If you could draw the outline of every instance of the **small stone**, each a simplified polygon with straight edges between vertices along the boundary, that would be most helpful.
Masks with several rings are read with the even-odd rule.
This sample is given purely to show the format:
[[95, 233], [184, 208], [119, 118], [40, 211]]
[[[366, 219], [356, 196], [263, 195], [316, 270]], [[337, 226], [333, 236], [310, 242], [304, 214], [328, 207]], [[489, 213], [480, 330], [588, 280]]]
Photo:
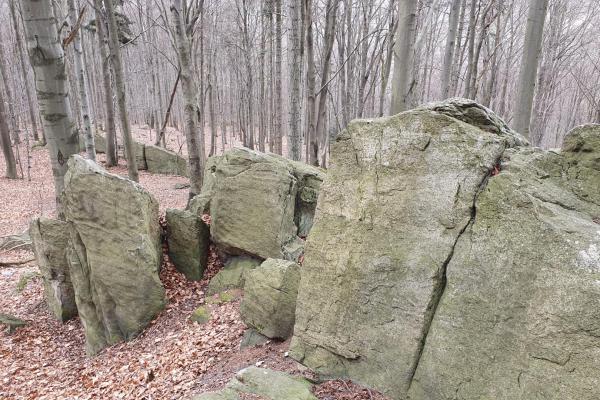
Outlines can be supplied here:
[[209, 321], [211, 317], [211, 313], [209, 309], [208, 309], [204, 306], [200, 306], [191, 314], [190, 318], [191, 320], [200, 324], [204, 324], [208, 322]]

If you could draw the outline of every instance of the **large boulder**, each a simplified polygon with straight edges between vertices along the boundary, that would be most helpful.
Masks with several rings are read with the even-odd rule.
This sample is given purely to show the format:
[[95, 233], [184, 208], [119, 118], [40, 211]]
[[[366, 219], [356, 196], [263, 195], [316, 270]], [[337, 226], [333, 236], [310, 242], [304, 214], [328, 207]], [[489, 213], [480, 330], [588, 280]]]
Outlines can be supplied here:
[[525, 148], [507, 151], [501, 161], [501, 172], [491, 179], [478, 198], [473, 223], [457, 242], [453, 256], [449, 259], [443, 296], [436, 308], [431, 325], [426, 330], [426, 341], [409, 392], [410, 400], [463, 399], [597, 399], [600, 382], [600, 291], [600, 190], [600, 126], [579, 128], [567, 136], [561, 154]]
[[147, 166], [148, 172], [152, 173], [161, 174], [175, 175], [188, 176], [187, 162], [186, 159], [174, 152], [168, 150], [164, 148], [152, 145], [145, 145], [145, 161]]
[[169, 254], [176, 268], [185, 275], [188, 280], [201, 280], [207, 264], [209, 245], [209, 228], [197, 215], [189, 211], [173, 209], [166, 209], [166, 219], [168, 227], [168, 234], [167, 239], [169, 250]]
[[[369, 386], [375, 386], [395, 398], [406, 395], [417, 365], [429, 325], [446, 284], [446, 270], [458, 241], [473, 221], [475, 200], [495, 171], [504, 151], [523, 140], [511, 130], [480, 128], [433, 109], [420, 109], [381, 119], [355, 121], [338, 137], [331, 150], [331, 167], [322, 186], [314, 225], [308, 238], [297, 304], [296, 323], [291, 348], [291, 356], [326, 376], [347, 376]], [[481, 114], [490, 112], [481, 107]]]
[[89, 354], [94, 354], [108, 345], [135, 337], [165, 306], [164, 290], [158, 275], [161, 258], [160, 237], [157, 202], [149, 193], [136, 183], [105, 171], [93, 162], [76, 155], [70, 158], [68, 171], [65, 177], [65, 187], [63, 198], [65, 216], [71, 227], [69, 253], [70, 271], [80, 317], [83, 323], [86, 339], [86, 347]]
[[223, 390], [217, 392], [207, 393], [194, 397], [194, 400], [234, 400], [259, 397], [260, 399], [273, 400], [318, 400], [312, 393], [312, 384], [307, 380], [301, 377], [297, 377], [281, 372], [268, 369], [251, 366], [239, 371]]
[[207, 290], [207, 294], [211, 295], [233, 289], [242, 289], [244, 286], [247, 274], [252, 270], [258, 267], [261, 263], [261, 261], [253, 258], [242, 256], [238, 256], [234, 257], [230, 257], [226, 262], [224, 266], [210, 281]]
[[292, 335], [294, 325], [297, 293], [300, 279], [300, 268], [295, 262], [273, 259], [268, 259], [257, 268], [249, 272], [246, 277], [244, 287], [244, 297], [241, 304], [240, 313], [243, 321], [248, 325], [254, 328], [263, 335], [272, 338], [286, 339]]
[[65, 321], [77, 315], [77, 309], [73, 287], [71, 280], [67, 255], [67, 251], [69, 240], [69, 224], [63, 221], [41, 218], [37, 218], [30, 223], [30, 232], [35, 256], [43, 281], [45, 299], [49, 309], [58, 320]]
[[193, 199], [189, 209], [199, 214], [209, 212], [211, 216], [211, 237], [221, 250], [229, 254], [254, 256], [261, 259], [278, 258], [297, 260], [302, 252], [303, 243], [298, 236], [306, 236], [311, 226], [318, 190], [324, 174], [320, 169], [293, 162], [272, 154], [264, 154], [245, 149], [233, 149], [222, 156], [210, 158], [205, 173], [205, 182], [200, 195]]

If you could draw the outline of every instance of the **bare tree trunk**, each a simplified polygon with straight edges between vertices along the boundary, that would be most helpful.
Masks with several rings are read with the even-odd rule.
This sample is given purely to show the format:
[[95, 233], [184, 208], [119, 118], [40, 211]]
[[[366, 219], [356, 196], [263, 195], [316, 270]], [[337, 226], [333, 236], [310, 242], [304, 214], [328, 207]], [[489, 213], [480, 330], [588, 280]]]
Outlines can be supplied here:
[[[337, 10], [340, 0], [328, 0], [326, 4], [326, 18], [323, 56], [321, 72], [321, 86], [319, 96], [318, 111], [315, 131], [318, 145], [317, 147], [316, 162], [312, 165], [320, 165], [324, 167], [326, 165], [327, 151], [326, 146], [328, 137], [326, 128], [327, 104], [329, 73], [331, 64], [330, 62], [334, 43], [337, 18]], [[312, 160], [313, 154], [310, 155]]]
[[281, 156], [283, 153], [282, 142], [283, 132], [282, 115], [283, 117], [282, 102], [282, 33], [282, 0], [275, 0], [275, 32], [275, 81], [274, 108], [275, 152]]
[[20, 140], [18, 128], [14, 106], [15, 97], [10, 86], [8, 73], [9, 73], [8, 67], [6, 61], [5, 55], [7, 52], [2, 48], [5, 41], [1, 31], [0, 32], [0, 74], [2, 78], [6, 94], [10, 123], [10, 130], [12, 134], [13, 144], [19, 144]]
[[180, 67], [181, 84], [182, 88], [185, 106], [185, 133], [187, 145], [190, 180], [190, 199], [199, 193], [202, 187], [203, 180], [204, 158], [205, 153], [203, 140], [199, 140], [198, 129], [198, 105], [196, 98], [198, 92], [195, 80], [193, 76], [191, 58], [191, 46], [184, 20], [182, 0], [173, 0], [171, 6], [171, 10], [173, 22], [175, 29], [175, 37]]
[[453, 60], [456, 43], [458, 26], [460, 13], [461, 0], [452, 0], [449, 17], [449, 21], [448, 32], [444, 54], [441, 82], [442, 98], [448, 98], [450, 94], [450, 78], [453, 64]]
[[288, 154], [291, 159], [296, 160], [301, 160], [302, 143], [300, 122], [301, 124], [301, 84], [302, 62], [302, 40], [301, 17], [300, 2], [296, 1], [291, 1], [289, 7], [289, 15], [291, 19], [290, 42], [291, 49], [290, 64], [290, 99], [289, 122], [290, 128], [288, 140]]
[[465, 87], [463, 97], [468, 98], [472, 91], [471, 83], [472, 85], [472, 78], [474, 67], [475, 48], [476, 26], [476, 18], [477, 0], [472, 0], [471, 2], [469, 20], [469, 26], [467, 35], [468, 37], [468, 51], [467, 55], [468, 59], [467, 64], [467, 74], [465, 80]]
[[[382, 117], [384, 114], [384, 106], [391, 68], [393, 58], [394, 40], [394, 36], [397, 24], [397, 20], [394, 16], [390, 16], [389, 31], [385, 40], [385, 60], [383, 61], [382, 72], [381, 92], [379, 99], [379, 109], [378, 116]], [[395, 0], [390, 0], [388, 8], [389, 12], [393, 12]]]
[[70, 156], [78, 153], [78, 136], [73, 124], [69, 100], [68, 86], [66, 80], [64, 53], [59, 38], [51, 0], [21, 0], [27, 38], [27, 42], [31, 63], [35, 73], [37, 95], [45, 131], [47, 136], [48, 146], [54, 178], [57, 208], [59, 218], [64, 218], [60, 197], [64, 187], [64, 176], [67, 170], [67, 161]]
[[313, 0], [304, 0], [305, 15], [304, 16], [306, 54], [307, 59], [306, 76], [306, 89], [307, 93], [306, 116], [306, 129], [305, 133], [306, 151], [306, 162], [312, 165], [318, 165], [319, 140], [316, 133], [316, 76], [314, 54], [313, 21], [312, 19], [313, 11]]
[[415, 86], [413, 74], [414, 58], [414, 48], [416, 35], [417, 15], [417, 1], [411, 0], [401, 0], [399, 14], [395, 49], [394, 50], [394, 72], [392, 85], [393, 89], [391, 107], [391, 114], [396, 114], [407, 110], [410, 104], [413, 91]]
[[16, 1], [8, 1], [15, 36], [20, 68], [24, 84], [27, 103], [33, 137], [35, 141], [39, 140], [38, 128], [35, 108], [33, 104], [30, 82], [31, 82], [28, 76], [23, 47], [23, 42], [19, 25], [19, 18], [17, 18], [16, 5], [17, 7]]
[[119, 30], [116, 19], [112, 0], [106, 0], [105, 3], [109, 29], [109, 39], [115, 82], [118, 106], [124, 147], [127, 160], [128, 174], [129, 178], [135, 182], [139, 181], [134, 145], [131, 132], [131, 128], [127, 110], [126, 95], [126, 90], [120, 46], [119, 37]]
[[111, 167], [117, 165], [118, 160], [117, 156], [116, 137], [116, 130], [113, 99], [113, 91], [111, 81], [111, 76], [110, 57], [108, 51], [108, 38], [105, 29], [105, 19], [102, 13], [102, 0], [94, 0], [96, 23], [96, 30], [98, 37], [100, 52], [100, 56], [102, 60], [102, 76], [104, 92], [104, 99], [106, 115], [105, 129], [106, 131], [106, 166]]
[[79, 85], [80, 105], [80, 110], [83, 123], [85, 145], [87, 157], [95, 162], [96, 160], [94, 137], [91, 126], [91, 122], [89, 104], [86, 71], [86, 66], [84, 61], [81, 40], [81, 32], [76, 32], [81, 29], [78, 25], [82, 22], [79, 21], [79, 14], [74, 0], [68, 0], [69, 12], [69, 17], [71, 25], [71, 29], [76, 31], [73, 42], [75, 63], [75, 71]]
[[515, 129], [527, 137], [529, 137], [530, 127], [537, 73], [542, 42], [544, 26], [548, 4], [548, 0], [531, 0], [528, 14], [520, 76], [519, 81], [515, 119]]
[[5, 176], [10, 179], [16, 179], [17, 175], [16, 162], [14, 154], [11, 143], [10, 133], [10, 129], [7, 122], [7, 118], [5, 104], [0, 91], [0, 144], [2, 148], [3, 153], [6, 167]]

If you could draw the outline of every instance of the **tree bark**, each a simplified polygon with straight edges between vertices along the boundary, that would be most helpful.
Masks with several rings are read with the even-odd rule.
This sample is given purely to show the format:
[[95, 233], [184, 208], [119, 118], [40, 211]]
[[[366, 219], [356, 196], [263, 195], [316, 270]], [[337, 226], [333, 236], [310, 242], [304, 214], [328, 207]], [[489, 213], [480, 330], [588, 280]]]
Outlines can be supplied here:
[[74, 127], [69, 101], [68, 85], [66, 81], [65, 60], [64, 53], [59, 39], [56, 22], [52, 7], [52, 0], [21, 0], [30, 59], [35, 74], [37, 97], [41, 112], [54, 177], [57, 208], [59, 218], [64, 218], [60, 196], [64, 188], [64, 176], [67, 170], [67, 161], [70, 156], [78, 153], [79, 148], [77, 132]]
[[85, 146], [87, 157], [95, 162], [96, 160], [94, 137], [91, 126], [90, 108], [88, 95], [86, 66], [84, 60], [81, 39], [81, 32], [77, 32], [82, 28], [78, 27], [79, 13], [74, 0], [68, 0], [69, 12], [69, 17], [72, 30], [76, 30], [73, 42], [75, 65], [75, 72], [77, 76], [80, 99], [80, 111], [83, 123], [84, 137]]
[[302, 63], [302, 40], [301, 17], [300, 2], [296, 1], [291, 1], [289, 7], [289, 14], [291, 19], [290, 42], [291, 49], [290, 64], [290, 102], [289, 119], [288, 156], [292, 159], [297, 161], [301, 160], [301, 154], [302, 142], [300, 125], [301, 121], [301, 85]]
[[16, 42], [17, 51], [19, 59], [19, 63], [23, 81], [24, 81], [25, 91], [29, 115], [33, 137], [35, 141], [39, 141], [39, 137], [36, 113], [32, 98], [31, 86], [31, 82], [28, 76], [23, 47], [23, 42], [19, 25], [19, 18], [17, 18], [16, 5], [17, 7], [16, 1], [8, 1]]
[[10, 131], [12, 135], [13, 143], [16, 145], [20, 143], [20, 139], [14, 106], [15, 97], [9, 82], [9, 72], [5, 56], [7, 53], [2, 47], [5, 40], [0, 30], [0, 73], [6, 94], [6, 105], [8, 106], [8, 110], [10, 122]]
[[444, 55], [441, 80], [442, 98], [444, 99], [449, 97], [450, 91], [450, 78], [453, 64], [454, 50], [455, 50], [458, 27], [460, 11], [461, 0], [452, 0], [449, 17], [448, 35], [447, 36]]
[[16, 162], [14, 154], [11, 143], [10, 130], [7, 122], [7, 118], [5, 104], [0, 91], [0, 144], [2, 148], [3, 153], [6, 167], [5, 173], [5, 177], [12, 179], [16, 179], [17, 175]]
[[117, 97], [123, 142], [127, 159], [128, 175], [131, 180], [138, 182], [139, 180], [134, 145], [131, 132], [130, 122], [128, 116], [126, 97], [126, 90], [120, 46], [119, 37], [119, 30], [115, 15], [113, 0], [104, 0], [106, 10], [109, 28], [109, 41], [115, 82], [115, 86]]
[[282, 0], [275, 0], [275, 66], [274, 111], [275, 149], [275, 153], [282, 155], [283, 151], [282, 145], [283, 129], [282, 118], [283, 114], [282, 95], [282, 33]]
[[411, 99], [415, 84], [413, 75], [414, 57], [414, 47], [416, 35], [417, 15], [417, 1], [411, 0], [400, 0], [399, 13], [395, 50], [394, 48], [394, 72], [392, 86], [392, 95], [391, 110], [390, 114], [396, 114], [407, 110], [411, 102]]
[[515, 129], [526, 137], [529, 137], [531, 119], [536, 80], [543, 35], [545, 21], [548, 5], [548, 0], [531, 0], [530, 5], [523, 49], [523, 54], [519, 81], [515, 121]]
[[205, 154], [204, 145], [203, 141], [199, 140], [198, 127], [198, 105], [196, 99], [198, 92], [195, 80], [193, 76], [191, 58], [191, 46], [184, 20], [182, 0], [172, 0], [171, 9], [173, 23], [175, 30], [175, 37], [180, 67], [180, 77], [184, 100], [185, 126], [185, 133], [188, 152], [188, 157], [190, 180], [190, 199], [200, 193], [203, 181], [204, 158]]

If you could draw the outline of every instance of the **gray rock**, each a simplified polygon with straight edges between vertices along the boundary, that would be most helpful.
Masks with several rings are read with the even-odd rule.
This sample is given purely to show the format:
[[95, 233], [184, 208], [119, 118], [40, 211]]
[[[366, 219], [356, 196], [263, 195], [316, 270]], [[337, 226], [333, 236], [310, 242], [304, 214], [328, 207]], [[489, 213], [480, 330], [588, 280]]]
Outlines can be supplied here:
[[516, 142], [514, 134], [491, 129], [484, 130], [431, 109], [419, 109], [383, 119], [354, 121], [337, 139], [331, 150], [331, 167], [321, 189], [314, 225], [308, 238], [298, 298], [295, 329], [290, 351], [291, 356], [326, 377], [344, 376], [382, 390], [395, 399], [406, 394], [418, 362], [424, 330], [433, 316], [432, 312], [443, 291], [445, 271], [456, 242], [472, 221], [474, 202], [506, 149]]
[[205, 173], [205, 182], [201, 192], [190, 204], [190, 210], [199, 214], [209, 212], [211, 216], [211, 237], [221, 250], [229, 254], [238, 255], [248, 255], [263, 259], [270, 258], [290, 258], [295, 261], [302, 252], [303, 243], [298, 236], [305, 236], [310, 229], [319, 185], [324, 175], [320, 169], [293, 162], [272, 154], [264, 154], [244, 149], [234, 149], [219, 157], [214, 157], [209, 160]]
[[4, 325], [8, 327], [8, 333], [10, 334], [14, 332], [15, 330], [19, 328], [27, 325], [27, 322], [25, 321], [10, 315], [0, 313], [0, 325]]
[[263, 335], [254, 329], [250, 328], [244, 332], [240, 345], [240, 350], [244, 350], [246, 348], [258, 346], [269, 342], [270, 340], [269, 338]]
[[243, 321], [248, 325], [253, 327], [262, 334], [270, 338], [286, 339], [291, 336], [294, 326], [297, 294], [300, 280], [300, 268], [296, 263], [284, 260], [268, 259], [257, 268], [247, 273], [244, 288], [244, 296], [241, 304], [240, 313]]
[[89, 354], [95, 354], [106, 346], [135, 337], [162, 309], [165, 303], [164, 291], [158, 275], [161, 257], [157, 202], [149, 193], [136, 183], [107, 172], [94, 163], [79, 156], [69, 158], [69, 167], [65, 179], [65, 188], [63, 199], [66, 219], [71, 224], [69, 253], [70, 271], [80, 317], [83, 323], [86, 340], [86, 348]]
[[[137, 170], [147, 170], [148, 168], [146, 160], [145, 151], [145, 144], [134, 141], [133, 143], [134, 149], [134, 153], [136, 160]], [[125, 149], [123, 145], [119, 145], [119, 149], [122, 153], [124, 158], [127, 158]]]
[[168, 226], [168, 238], [169, 254], [176, 268], [185, 275], [188, 280], [201, 280], [207, 264], [209, 245], [209, 227], [195, 214], [186, 210], [166, 209], [166, 219]]
[[152, 145], [145, 145], [145, 156], [148, 172], [158, 174], [166, 174], [173, 175], [188, 176], [187, 162], [185, 158], [174, 152], [168, 150], [164, 148]]
[[32, 221], [30, 225], [30, 232], [37, 264], [40, 270], [43, 282], [45, 299], [49, 309], [58, 320], [65, 321], [77, 315], [77, 310], [74, 292], [69, 270], [69, 263], [67, 257], [67, 251], [69, 240], [69, 224], [63, 221], [41, 218]]
[[235, 289], [242, 289], [244, 285], [246, 274], [253, 269], [258, 267], [261, 263], [261, 261], [253, 258], [240, 256], [242, 257], [231, 257], [226, 263], [223, 269], [214, 276], [209, 283], [207, 292], [208, 296], [228, 290]]
[[96, 132], [94, 136], [95, 149], [96, 153], [101, 154], [102, 154], [106, 153], [107, 149], [107, 143], [105, 135], [100, 133]]

